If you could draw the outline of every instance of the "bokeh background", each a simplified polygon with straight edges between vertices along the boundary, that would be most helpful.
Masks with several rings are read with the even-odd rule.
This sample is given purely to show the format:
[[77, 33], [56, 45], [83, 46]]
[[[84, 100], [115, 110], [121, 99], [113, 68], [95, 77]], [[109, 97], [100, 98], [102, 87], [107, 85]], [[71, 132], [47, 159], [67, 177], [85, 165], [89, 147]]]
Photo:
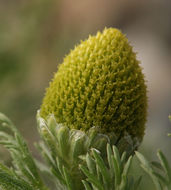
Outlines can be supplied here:
[[[33, 145], [34, 141], [38, 140], [38, 134], [36, 128], [36, 113], [40, 106], [46, 88], [57, 69], [58, 64], [62, 62], [63, 58], [69, 51], [72, 48], [82, 40], [86, 39], [89, 34], [94, 35], [98, 30], [102, 31], [106, 27], [116, 27], [122, 30], [127, 36], [130, 42], [133, 46], [138, 58], [141, 62], [146, 78], [148, 89], [149, 104], [147, 128], [144, 140], [139, 150], [144, 153], [147, 158], [152, 159], [157, 159], [156, 152], [158, 148], [162, 149], [171, 163], [171, 141], [166, 134], [171, 131], [171, 124], [168, 119], [168, 115], [171, 114], [171, 0], [145, 0], [141, 1], [133, 0], [85, 0], [87, 1], [76, 0], [0, 0], [0, 112], [7, 114], [17, 126], [27, 141], [32, 151], [33, 155], [37, 155]], [[146, 176], [141, 185], [140, 189], [155, 189]], [[133, 169], [133, 175], [146, 175], [139, 170], [139, 162]], [[0, 149], [0, 159], [9, 159], [4, 149]]]

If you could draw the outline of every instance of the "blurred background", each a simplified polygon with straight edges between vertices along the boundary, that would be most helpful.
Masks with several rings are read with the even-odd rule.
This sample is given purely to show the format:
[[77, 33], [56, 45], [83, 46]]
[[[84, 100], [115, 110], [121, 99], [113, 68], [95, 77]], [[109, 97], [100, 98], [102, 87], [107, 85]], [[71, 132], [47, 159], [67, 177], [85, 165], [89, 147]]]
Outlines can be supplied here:
[[[87, 1], [74, 0], [0, 0], [0, 111], [6, 114], [17, 126], [27, 141], [34, 155], [37, 155], [32, 142], [38, 140], [38, 136], [36, 128], [36, 113], [40, 106], [46, 88], [57, 69], [57, 65], [62, 62], [63, 58], [69, 51], [72, 48], [82, 40], [86, 39], [89, 34], [95, 35], [98, 30], [102, 31], [106, 27], [115, 27], [121, 29], [127, 36], [130, 42], [133, 46], [138, 58], [141, 62], [146, 78], [148, 89], [149, 104], [147, 128], [144, 140], [139, 150], [144, 153], [147, 158], [152, 159], [157, 159], [156, 152], [157, 148], [161, 148], [171, 162], [171, 141], [166, 134], [171, 131], [171, 124], [168, 119], [168, 115], [171, 114], [171, 0], [145, 0], [141, 1], [133, 0], [85, 0]], [[143, 180], [141, 184], [141, 190], [147, 187], [152, 190], [154, 187], [146, 176], [147, 181]], [[6, 152], [1, 148], [0, 155], [0, 159], [8, 159]], [[133, 169], [135, 175], [145, 175], [137, 169], [139, 165], [137, 161], [137, 167]]]

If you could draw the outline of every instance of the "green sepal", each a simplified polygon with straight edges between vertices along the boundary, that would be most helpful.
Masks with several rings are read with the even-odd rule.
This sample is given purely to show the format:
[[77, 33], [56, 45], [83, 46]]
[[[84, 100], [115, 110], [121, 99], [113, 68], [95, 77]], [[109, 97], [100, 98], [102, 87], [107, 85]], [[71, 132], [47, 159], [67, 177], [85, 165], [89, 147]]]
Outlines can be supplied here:
[[[90, 129], [86, 132], [70, 128], [62, 124], [58, 124], [54, 116], [50, 115], [46, 120], [40, 117], [39, 113], [38, 111], [37, 117], [38, 129], [43, 141], [45, 143], [41, 149], [40, 147], [42, 153], [48, 162], [50, 166], [53, 166], [52, 171], [54, 175], [64, 187], [68, 186], [68, 180], [73, 181], [73, 185], [72, 185], [75, 189], [79, 189], [83, 188], [82, 180], [85, 180], [85, 177], [80, 170], [79, 167], [80, 163], [83, 167], [87, 164], [91, 174], [97, 173], [99, 179], [103, 180], [106, 184], [106, 185], [110, 183], [107, 181], [109, 178], [107, 171], [103, 170], [104, 168], [104, 164], [108, 163], [111, 167], [110, 170], [114, 170], [116, 173], [111, 172], [110, 176], [111, 175], [116, 177], [115, 183], [120, 184], [121, 180], [125, 176], [120, 176], [122, 169], [122, 164], [126, 164], [125, 163], [129, 155], [133, 153], [140, 143], [137, 138], [132, 138], [129, 134], [125, 133], [118, 137], [115, 133], [103, 134], [99, 132], [100, 128], [95, 126]], [[110, 145], [114, 145], [113, 150], [109, 149]], [[114, 156], [109, 158], [109, 156], [113, 151]], [[100, 155], [95, 151], [92, 150], [94, 149], [100, 152]], [[46, 151], [44, 153], [44, 147], [46, 147]], [[67, 175], [63, 173], [67, 170]], [[122, 155], [122, 160], [120, 159], [120, 155]], [[42, 141], [39, 145], [42, 146]], [[97, 163], [99, 164], [97, 168]], [[69, 178], [66, 176], [70, 176]], [[103, 178], [104, 176], [108, 176]], [[94, 158], [91, 157], [94, 156]], [[106, 173], [106, 175], [103, 174]]]

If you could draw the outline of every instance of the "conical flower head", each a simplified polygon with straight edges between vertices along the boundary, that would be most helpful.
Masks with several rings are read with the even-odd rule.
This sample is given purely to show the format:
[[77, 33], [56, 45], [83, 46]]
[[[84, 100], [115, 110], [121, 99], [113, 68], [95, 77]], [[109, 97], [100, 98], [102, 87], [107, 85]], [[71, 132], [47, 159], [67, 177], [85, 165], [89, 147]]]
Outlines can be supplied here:
[[127, 38], [117, 29], [110, 28], [104, 30], [103, 33], [98, 32], [96, 36], [91, 36], [86, 40], [82, 42], [71, 51], [65, 58], [59, 68], [46, 92], [41, 108], [40, 113], [43, 118], [47, 118], [48, 114], [53, 114], [58, 122], [75, 129], [86, 131], [94, 126], [98, 126], [100, 131], [105, 134], [109, 134], [112, 132], [119, 136], [126, 132], [132, 137], [137, 137], [140, 141], [144, 134], [146, 115], [147, 100], [146, 91], [146, 87], [142, 70], [136, 58], [136, 56], [128, 42]]

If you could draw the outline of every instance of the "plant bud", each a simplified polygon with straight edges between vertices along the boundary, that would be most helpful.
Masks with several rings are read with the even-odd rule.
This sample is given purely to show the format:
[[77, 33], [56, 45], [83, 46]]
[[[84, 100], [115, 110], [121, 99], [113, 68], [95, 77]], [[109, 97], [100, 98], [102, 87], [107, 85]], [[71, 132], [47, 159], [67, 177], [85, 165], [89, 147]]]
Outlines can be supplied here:
[[127, 38], [117, 29], [110, 28], [104, 30], [102, 33], [98, 32], [96, 36], [90, 36], [87, 40], [83, 41], [77, 46], [65, 57], [63, 62], [60, 66], [48, 88], [44, 97], [40, 112], [40, 116], [46, 119], [49, 114], [54, 114], [57, 122], [65, 125], [72, 129], [87, 131], [94, 126], [98, 127], [100, 133], [108, 135], [113, 132], [118, 137], [120, 137], [126, 133], [132, 138], [137, 138], [140, 142], [144, 136], [147, 108], [147, 103], [146, 86], [143, 73], [130, 44], [128, 42]]

